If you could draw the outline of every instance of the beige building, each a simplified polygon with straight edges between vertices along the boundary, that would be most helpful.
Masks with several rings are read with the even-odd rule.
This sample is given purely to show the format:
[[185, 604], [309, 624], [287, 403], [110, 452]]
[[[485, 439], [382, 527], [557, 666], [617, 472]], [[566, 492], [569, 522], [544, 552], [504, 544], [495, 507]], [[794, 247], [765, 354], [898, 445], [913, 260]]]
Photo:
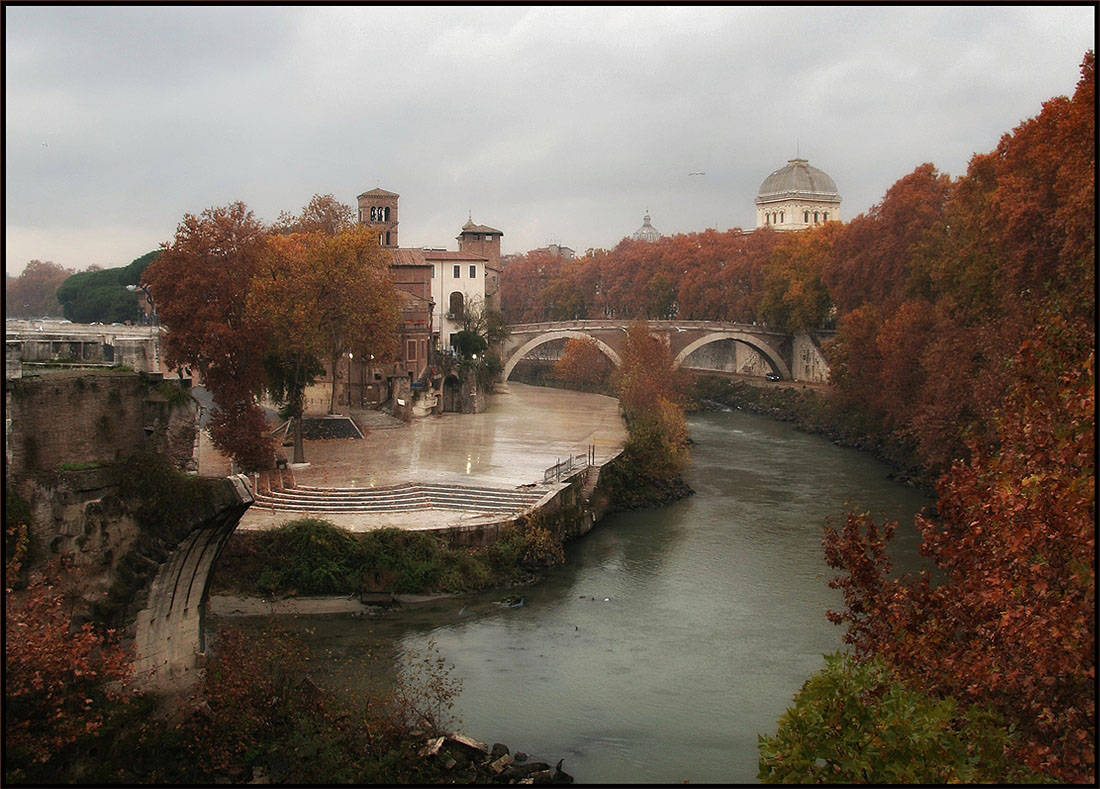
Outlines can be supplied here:
[[407, 267], [430, 267], [430, 294], [416, 294], [429, 297], [435, 308], [431, 323], [431, 331], [439, 349], [449, 348], [451, 337], [461, 330], [463, 313], [472, 307], [499, 310], [500, 258], [502, 231], [488, 226], [473, 223], [472, 218], [462, 227], [458, 237], [458, 251], [433, 248], [401, 248], [398, 242], [398, 211], [399, 195], [377, 187], [358, 196], [358, 223], [378, 230], [380, 244], [391, 251], [395, 265]]
[[788, 161], [787, 165], [773, 172], [764, 180], [755, 199], [757, 210], [757, 228], [769, 227], [780, 231], [797, 231], [829, 221], [839, 221], [841, 200], [833, 179], [821, 170], [810, 165], [806, 159], [795, 158]]

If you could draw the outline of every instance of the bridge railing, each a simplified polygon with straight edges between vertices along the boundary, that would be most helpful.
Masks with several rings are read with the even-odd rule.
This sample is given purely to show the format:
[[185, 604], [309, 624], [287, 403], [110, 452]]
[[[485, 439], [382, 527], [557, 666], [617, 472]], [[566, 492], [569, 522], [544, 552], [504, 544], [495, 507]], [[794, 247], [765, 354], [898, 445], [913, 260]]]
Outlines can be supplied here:
[[[710, 320], [669, 320], [645, 319], [651, 331], [672, 331], [701, 330], [708, 331], [739, 330], [767, 334], [786, 335], [787, 332], [777, 327], [761, 323], [745, 323]], [[589, 330], [624, 330], [632, 321], [623, 319], [603, 318], [605, 319], [583, 319], [563, 321], [516, 324], [509, 326], [509, 331], [513, 334], [525, 334], [538, 333], [560, 329]]]

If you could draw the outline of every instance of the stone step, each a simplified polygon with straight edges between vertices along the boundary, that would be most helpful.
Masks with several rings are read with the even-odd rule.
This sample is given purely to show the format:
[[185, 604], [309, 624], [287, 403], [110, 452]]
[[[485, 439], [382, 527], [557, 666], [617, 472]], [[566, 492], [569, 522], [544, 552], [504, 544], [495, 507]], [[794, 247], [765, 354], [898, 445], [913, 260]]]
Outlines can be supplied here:
[[476, 498], [492, 500], [527, 501], [536, 502], [542, 499], [541, 495], [535, 496], [511, 493], [506, 491], [491, 492], [458, 490], [442, 491], [428, 491], [417, 489], [412, 489], [401, 491], [375, 492], [363, 492], [319, 495], [292, 489], [277, 489], [265, 494], [282, 498], [297, 498], [321, 501], [331, 500], [338, 501], [351, 500], [355, 501], [368, 500], [396, 500], [419, 497], [441, 499], [455, 498], [462, 499]]
[[407, 483], [398, 485], [375, 488], [326, 488], [306, 486], [277, 490], [255, 495], [257, 507], [286, 511], [330, 513], [406, 512], [429, 509], [492, 513], [517, 513], [528, 509], [542, 499], [546, 492], [428, 483]]
[[331, 504], [321, 505], [301, 503], [281, 503], [256, 500], [255, 507], [281, 511], [323, 513], [362, 513], [385, 512], [412, 512], [428, 510], [445, 510], [467, 512], [476, 512], [492, 514], [506, 514], [523, 512], [527, 507], [517, 506], [491, 505], [483, 506], [455, 504], [451, 505], [439, 503], [419, 505], [412, 504], [406, 505], [395, 504], [375, 505], [366, 504], [358, 505], [345, 505]]
[[416, 491], [447, 493], [482, 493], [496, 495], [502, 494], [539, 500], [547, 491], [531, 491], [484, 487], [451, 485], [435, 483], [408, 483], [400, 485], [365, 488], [361, 487], [347, 488], [299, 486], [281, 490], [283, 492], [325, 496], [372, 495]]

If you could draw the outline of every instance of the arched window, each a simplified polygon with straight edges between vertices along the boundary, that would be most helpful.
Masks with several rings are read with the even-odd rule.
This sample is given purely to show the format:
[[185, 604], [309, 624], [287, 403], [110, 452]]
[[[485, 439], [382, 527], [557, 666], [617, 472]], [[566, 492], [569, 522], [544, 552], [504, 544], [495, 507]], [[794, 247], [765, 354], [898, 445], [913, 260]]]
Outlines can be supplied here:
[[823, 221], [827, 222], [829, 218], [828, 212], [824, 212], [823, 215]]
[[461, 319], [464, 311], [464, 300], [463, 293], [459, 291], [455, 291], [450, 294], [449, 301], [449, 313], [452, 318], [457, 319]]
[[808, 224], [809, 222], [809, 213], [808, 211], [804, 211], [804, 222]]
[[389, 221], [390, 215], [390, 211], [389, 207], [385, 207], [382, 209], [383, 215], [383, 221]]
[[786, 213], [781, 211], [779, 215], [779, 222], [782, 223], [784, 222], [784, 214]]
[[818, 223], [819, 219], [819, 216], [817, 211], [815, 211], [814, 214], [814, 224]]

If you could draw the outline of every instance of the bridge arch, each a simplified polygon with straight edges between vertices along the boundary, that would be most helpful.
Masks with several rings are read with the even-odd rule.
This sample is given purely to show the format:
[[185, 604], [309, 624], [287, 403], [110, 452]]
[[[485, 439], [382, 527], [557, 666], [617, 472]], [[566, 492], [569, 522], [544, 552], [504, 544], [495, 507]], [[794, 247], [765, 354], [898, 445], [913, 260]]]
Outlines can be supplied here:
[[594, 340], [601, 351], [617, 367], [621, 367], [621, 359], [616, 351], [603, 341], [584, 331], [578, 330], [560, 329], [546, 332], [537, 336], [526, 342], [513, 352], [506, 363], [501, 377], [501, 381], [507, 381], [514, 368], [526, 355], [539, 346], [555, 340], [573, 338]]
[[725, 330], [712, 332], [693, 341], [678, 353], [673, 362], [674, 369], [679, 369], [685, 360], [696, 350], [706, 345], [723, 340], [735, 340], [747, 345], [762, 355], [779, 375], [785, 380], [791, 380], [792, 376], [789, 368], [785, 362], [781, 353], [758, 336], [735, 330]]

